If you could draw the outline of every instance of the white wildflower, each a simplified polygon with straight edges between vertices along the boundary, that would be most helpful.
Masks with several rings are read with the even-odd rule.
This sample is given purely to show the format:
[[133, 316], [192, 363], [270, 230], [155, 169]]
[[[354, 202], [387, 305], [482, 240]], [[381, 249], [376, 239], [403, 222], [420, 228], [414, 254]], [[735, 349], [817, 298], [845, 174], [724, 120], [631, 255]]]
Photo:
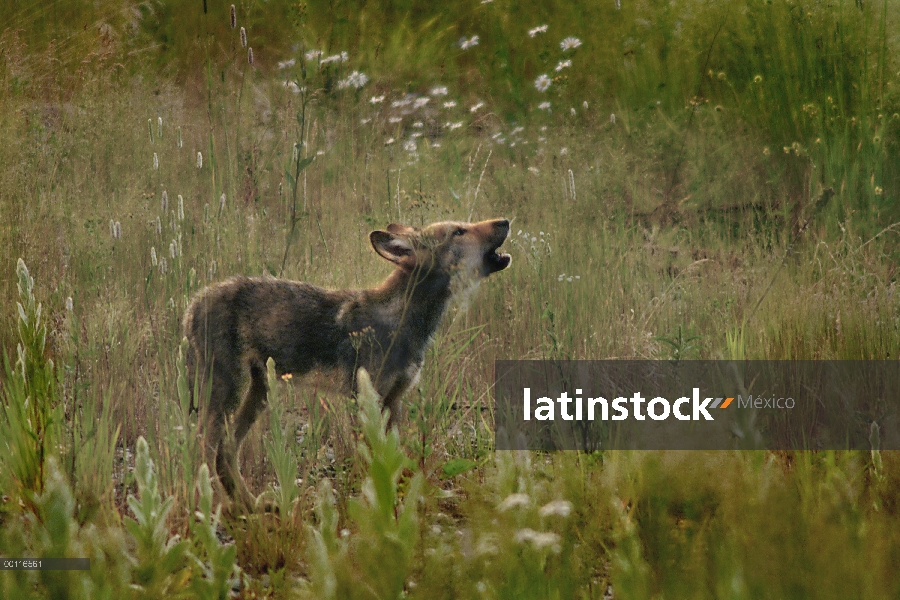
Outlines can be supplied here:
[[471, 113], [474, 113], [481, 109], [484, 105], [484, 103], [482, 102], [478, 102], [473, 106], [469, 109]]
[[550, 110], [551, 106], [551, 104], [548, 100], [539, 104], [538, 107], [541, 110]]
[[380, 95], [382, 96], [372, 96], [369, 101], [372, 105], [382, 103], [385, 99], [385, 95]]
[[350, 87], [358, 89], [364, 86], [368, 82], [369, 78], [363, 73], [354, 70], [346, 79], [342, 80], [338, 83], [338, 89], [344, 89]]
[[583, 43], [577, 38], [570, 36], [561, 41], [560, 44], [562, 51], [567, 51], [579, 47]]
[[319, 58], [323, 55], [323, 51], [319, 50], [310, 50], [305, 53], [305, 60], [310, 61], [315, 60]]
[[565, 61], [560, 61], [555, 68], [555, 71], [558, 72], [562, 71], [563, 69], [571, 67], [573, 61], [569, 60], [563, 60]]
[[479, 44], [479, 36], [475, 35], [468, 39], [464, 37], [460, 39], [459, 44], [460, 48], [464, 50], [468, 49], [475, 46]]
[[513, 508], [523, 507], [530, 504], [530, 499], [528, 495], [523, 493], [513, 493], [503, 500], [497, 507], [498, 511], [503, 512]]
[[446, 96], [448, 93], [448, 88], [445, 86], [435, 86], [430, 91], [430, 96]]
[[428, 104], [430, 100], [430, 98], [426, 97], [420, 97], [415, 100], [413, 104], [414, 108], [417, 109], [421, 108]]
[[551, 532], [537, 532], [529, 528], [525, 528], [516, 532], [515, 541], [519, 543], [530, 543], [537, 549], [549, 548], [556, 553], [560, 552], [561, 548], [560, 546], [561, 538], [558, 534]]
[[447, 109], [453, 108], [457, 106], [457, 103], [454, 101], [448, 101], [443, 103], [443, 107]]
[[462, 122], [449, 122], [444, 125], [448, 128], [448, 129], [452, 131], [456, 129], [460, 128], [464, 125], [463, 124]]
[[551, 79], [546, 74], [542, 74], [538, 76], [534, 83], [535, 86], [538, 91], [543, 92], [547, 91], [551, 84]]
[[279, 61], [277, 64], [277, 69], [282, 70], [287, 69], [293, 67], [296, 63], [296, 59], [292, 58], [284, 61]]
[[574, 507], [571, 502], [564, 500], [553, 500], [539, 509], [539, 516], [544, 517], [551, 516], [568, 517]]
[[531, 29], [528, 32], [529, 37], [534, 38], [540, 33], [544, 33], [548, 30], [548, 26], [549, 25], [545, 24]]

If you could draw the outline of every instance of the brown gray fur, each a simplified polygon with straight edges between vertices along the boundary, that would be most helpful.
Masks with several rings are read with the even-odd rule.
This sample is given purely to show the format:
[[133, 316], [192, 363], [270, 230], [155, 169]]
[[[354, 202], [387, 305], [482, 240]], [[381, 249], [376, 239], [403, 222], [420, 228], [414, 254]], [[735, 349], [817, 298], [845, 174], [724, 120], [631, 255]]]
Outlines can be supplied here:
[[[273, 357], [278, 375], [288, 373], [299, 376], [315, 370], [336, 372], [346, 392], [355, 392], [357, 369], [366, 367], [389, 415], [389, 426], [398, 422], [403, 394], [417, 382], [425, 352], [453, 295], [495, 272], [507, 268], [511, 257], [496, 252], [509, 234], [509, 221], [500, 219], [476, 223], [442, 222], [421, 229], [394, 224], [369, 235], [375, 251], [397, 267], [378, 287], [361, 290], [327, 290], [307, 283], [268, 278], [237, 277], [206, 288], [192, 302], [184, 316], [184, 332], [190, 343], [187, 355], [188, 374], [210, 396], [205, 418], [207, 463], [213, 464], [227, 493], [249, 510], [256, 504], [236, 466], [240, 444], [267, 403], [266, 360]], [[224, 425], [233, 412], [233, 440], [227, 437]]]

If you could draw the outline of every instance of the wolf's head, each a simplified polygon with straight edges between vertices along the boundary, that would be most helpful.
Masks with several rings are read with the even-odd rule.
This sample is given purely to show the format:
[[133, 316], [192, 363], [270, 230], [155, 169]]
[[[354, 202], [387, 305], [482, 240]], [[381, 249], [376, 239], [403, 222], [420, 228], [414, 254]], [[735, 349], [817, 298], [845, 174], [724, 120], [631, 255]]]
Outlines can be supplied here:
[[424, 272], [442, 274], [476, 281], [509, 266], [512, 258], [507, 254], [497, 252], [509, 234], [509, 221], [504, 218], [473, 223], [449, 221], [431, 224], [422, 229], [390, 223], [386, 231], [373, 231], [370, 235], [370, 241], [378, 254], [402, 269], [411, 272], [418, 269]]

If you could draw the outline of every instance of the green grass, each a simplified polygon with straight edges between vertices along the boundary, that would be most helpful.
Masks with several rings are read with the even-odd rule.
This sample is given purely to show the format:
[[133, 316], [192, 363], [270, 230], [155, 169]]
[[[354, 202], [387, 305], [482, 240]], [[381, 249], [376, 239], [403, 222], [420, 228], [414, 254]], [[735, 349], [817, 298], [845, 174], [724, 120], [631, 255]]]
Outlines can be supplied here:
[[[725, 358], [774, 359], [897, 359], [900, 351], [900, 295], [896, 294], [900, 209], [900, 45], [897, 3], [696, 2], [494, 3], [342, 3], [326, 6], [246, 2], [236, 8], [256, 57], [252, 66], [223, 5], [195, 3], [0, 3], [10, 28], [0, 32], [0, 266], [0, 342], [8, 361], [0, 381], [0, 554], [7, 556], [90, 556], [91, 572], [39, 573], [0, 571], [0, 597], [220, 597], [239, 582], [245, 597], [602, 598], [611, 586], [616, 598], [888, 598], [900, 595], [900, 455], [873, 448], [872, 452], [493, 453], [491, 385], [494, 359]], [[241, 519], [216, 512], [221, 497], [201, 464], [196, 417], [188, 411], [180, 319], [194, 293], [227, 276], [272, 274], [334, 287], [372, 286], [390, 272], [367, 243], [367, 232], [393, 221], [415, 224], [470, 218], [512, 218], [512, 268], [489, 279], [468, 304], [449, 313], [428, 355], [420, 386], [405, 397], [408, 415], [397, 439], [378, 432], [367, 404], [276, 381], [271, 417], [260, 419], [242, 450], [242, 469], [251, 487], [280, 510]], [[300, 54], [313, 48], [350, 57], [322, 68]], [[338, 86], [355, 70], [371, 78], [360, 90]], [[449, 90], [418, 109], [412, 103], [439, 85]], [[563, 53], [558, 42], [571, 34], [583, 45]], [[554, 78], [546, 93], [533, 85], [542, 72]], [[464, 51], [456, 42], [475, 34], [480, 44]], [[823, 208], [814, 204], [827, 187], [836, 194]], [[283, 85], [287, 77], [306, 90], [295, 94]]]

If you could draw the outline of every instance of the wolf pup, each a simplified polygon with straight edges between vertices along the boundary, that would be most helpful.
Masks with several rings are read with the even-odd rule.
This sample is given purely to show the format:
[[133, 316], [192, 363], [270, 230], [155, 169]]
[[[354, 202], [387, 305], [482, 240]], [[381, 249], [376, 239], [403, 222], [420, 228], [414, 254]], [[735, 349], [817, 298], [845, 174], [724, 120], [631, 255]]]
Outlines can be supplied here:
[[[509, 220], [499, 219], [476, 223], [440, 222], [421, 229], [395, 224], [369, 234], [371, 244], [380, 256], [397, 266], [393, 273], [377, 287], [364, 290], [328, 290], [306, 283], [267, 278], [236, 277], [201, 290], [186, 311], [183, 326], [189, 345], [187, 356], [188, 376], [210, 394], [205, 423], [207, 463], [214, 466], [227, 494], [251, 511], [256, 503], [239, 472], [237, 458], [241, 443], [267, 402], [266, 359], [273, 357], [278, 374], [300, 375], [317, 370], [335, 373], [348, 394], [356, 392], [356, 373], [360, 367], [367, 369], [389, 415], [389, 427], [398, 422], [403, 394], [417, 382], [427, 348], [452, 297], [491, 274], [509, 267], [511, 256], [497, 251], [509, 234]], [[233, 413], [233, 440], [227, 438], [225, 427], [228, 416]]]

